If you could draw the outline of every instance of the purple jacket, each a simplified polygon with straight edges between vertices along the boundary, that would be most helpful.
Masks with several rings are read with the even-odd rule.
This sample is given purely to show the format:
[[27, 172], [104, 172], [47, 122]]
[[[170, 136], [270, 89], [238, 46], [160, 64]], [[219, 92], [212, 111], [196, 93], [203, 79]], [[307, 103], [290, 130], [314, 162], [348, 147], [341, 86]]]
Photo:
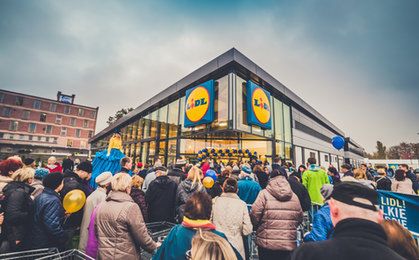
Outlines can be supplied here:
[[90, 218], [90, 222], [88, 228], [88, 239], [86, 247], [86, 254], [90, 256], [91, 257], [96, 259], [98, 250], [98, 243], [96, 234], [95, 229], [95, 218], [99, 205], [96, 207], [95, 207], [92, 213]]

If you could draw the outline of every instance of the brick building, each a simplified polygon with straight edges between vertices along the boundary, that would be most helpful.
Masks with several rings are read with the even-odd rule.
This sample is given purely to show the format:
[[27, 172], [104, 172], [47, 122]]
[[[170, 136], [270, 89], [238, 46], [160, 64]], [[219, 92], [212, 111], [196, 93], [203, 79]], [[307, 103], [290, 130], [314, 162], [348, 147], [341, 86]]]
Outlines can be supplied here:
[[94, 135], [96, 124], [98, 108], [89, 107], [81, 105], [74, 104], [75, 95], [70, 96], [58, 92], [56, 100], [19, 93], [0, 89], [0, 156], [3, 158], [10, 155], [17, 154], [37, 159], [44, 159], [49, 156], [54, 155], [59, 158], [67, 155], [74, 154], [79, 157], [88, 157], [89, 147], [88, 139]]

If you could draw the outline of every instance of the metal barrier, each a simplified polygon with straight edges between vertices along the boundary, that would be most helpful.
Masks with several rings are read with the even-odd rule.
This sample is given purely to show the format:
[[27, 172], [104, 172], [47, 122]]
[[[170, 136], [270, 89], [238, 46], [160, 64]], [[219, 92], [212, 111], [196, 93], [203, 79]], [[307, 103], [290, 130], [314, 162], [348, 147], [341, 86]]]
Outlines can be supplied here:
[[0, 259], [8, 260], [21, 259], [26, 260], [39, 259], [39, 258], [59, 253], [58, 249], [56, 248], [43, 248], [45, 249], [40, 249], [25, 251], [9, 253], [0, 255]]
[[[147, 228], [149, 233], [153, 240], [159, 242], [163, 242], [163, 241], [169, 233], [170, 231], [176, 224], [168, 222], [154, 222], [150, 223], [146, 223]], [[141, 259], [151, 259], [152, 255], [146, 251], [142, 250], [141, 255]]]
[[66, 251], [62, 252], [59, 252], [55, 254], [53, 254], [38, 258], [35, 259], [40, 260], [85, 260], [94, 260], [94, 259], [78, 250], [74, 249]]

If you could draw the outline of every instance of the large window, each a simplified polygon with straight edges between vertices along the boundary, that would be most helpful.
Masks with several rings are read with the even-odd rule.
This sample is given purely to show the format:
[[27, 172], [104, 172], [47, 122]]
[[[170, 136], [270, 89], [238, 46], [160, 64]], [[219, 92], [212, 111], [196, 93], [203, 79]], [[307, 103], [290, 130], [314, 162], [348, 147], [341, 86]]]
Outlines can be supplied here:
[[22, 115], [22, 119], [27, 120], [30, 118], [30, 111], [28, 110], [23, 110]]
[[42, 122], [46, 122], [47, 116], [47, 114], [45, 113], [41, 113], [40, 116], [40, 121]]
[[168, 119], [167, 121], [169, 125], [169, 130], [168, 128], [169, 134], [169, 138], [171, 137], [175, 137], [177, 136], [178, 126], [179, 105], [179, 100], [177, 100], [169, 104], [168, 109]]
[[52, 125], [48, 125], [44, 128], [45, 130], [45, 134], [51, 134], [52, 132], [53, 126]]
[[76, 118], [70, 118], [70, 126], [75, 126], [76, 124]]
[[33, 104], [33, 108], [36, 109], [40, 109], [41, 107], [41, 101], [39, 100], [34, 100]]
[[284, 140], [287, 142], [291, 142], [291, 116], [290, 107], [284, 104], [283, 106], [284, 118]]
[[2, 111], [2, 116], [5, 117], [10, 117], [12, 112], [12, 109], [9, 107], [4, 107]]
[[[155, 110], [155, 111], [151, 113], [150, 118], [151, 122], [149, 123], [151, 124], [150, 129], [150, 138], [155, 138], [157, 133], [158, 121], [158, 110]], [[150, 146], [151, 148], [151, 145]]]
[[247, 115], [246, 100], [247, 96], [246, 91], [246, 80], [243, 79], [238, 76], [236, 76], [236, 112], [237, 116], [236, 119], [237, 125], [237, 129], [249, 132], [251, 131], [251, 127], [247, 124]]
[[228, 112], [229, 90], [229, 76], [227, 75], [215, 81], [215, 89], [214, 112], [214, 121], [211, 126], [215, 129], [228, 129]]
[[51, 112], [56, 112], [57, 106], [57, 104], [53, 103], [51, 103], [49, 109]]
[[9, 130], [12, 131], [17, 131], [18, 129], [18, 121], [10, 121], [10, 123]]
[[163, 106], [165, 107], [160, 108], [159, 115], [160, 128], [160, 137], [161, 139], [165, 139], [167, 136], [167, 128], [166, 130], [167, 124], [167, 118], [168, 106]]
[[141, 118], [142, 119], [138, 120], [137, 136], [137, 138], [136, 136], [137, 140], [141, 140], [143, 138], [143, 134], [144, 126], [145, 119]]
[[29, 123], [29, 125], [28, 132], [33, 133], [35, 133], [36, 129], [36, 124], [34, 123]]
[[20, 106], [24, 105], [23, 104], [23, 97], [17, 96], [15, 101], [15, 105]]
[[150, 136], [150, 128], [151, 124], [150, 119], [150, 114], [148, 114], [144, 119], [144, 135], [143, 133], [144, 139], [151, 137]]
[[284, 140], [284, 131], [283, 112], [283, 103], [278, 100], [279, 99], [274, 98], [274, 126], [275, 138], [278, 140]]

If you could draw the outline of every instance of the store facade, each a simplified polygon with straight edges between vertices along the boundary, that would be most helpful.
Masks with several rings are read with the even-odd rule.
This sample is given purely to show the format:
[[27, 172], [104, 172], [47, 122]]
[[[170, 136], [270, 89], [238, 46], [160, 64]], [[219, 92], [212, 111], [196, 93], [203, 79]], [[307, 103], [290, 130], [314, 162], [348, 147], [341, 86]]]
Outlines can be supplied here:
[[[293, 113], [298, 109], [314, 121], [329, 131], [329, 137], [343, 133], [327, 121], [322, 120], [318, 113], [284, 86], [235, 49], [231, 49], [158, 94], [122, 118], [90, 139], [92, 154], [99, 150], [105, 149], [112, 134], [117, 130], [122, 133], [124, 153], [128, 156], [133, 157], [136, 162], [153, 162], [159, 157], [165, 165], [172, 163], [179, 157], [196, 158], [198, 152], [205, 148], [219, 150], [243, 150], [248, 149], [255, 153], [259, 159], [271, 161], [273, 157], [278, 156], [290, 161], [296, 162], [295, 145], [293, 141], [293, 134], [294, 128]], [[226, 160], [237, 160], [242, 158], [237, 154], [219, 153], [216, 158]], [[346, 154], [342, 151], [327, 150], [329, 155], [333, 153], [343, 158]], [[318, 138], [311, 135], [312, 140]]]

